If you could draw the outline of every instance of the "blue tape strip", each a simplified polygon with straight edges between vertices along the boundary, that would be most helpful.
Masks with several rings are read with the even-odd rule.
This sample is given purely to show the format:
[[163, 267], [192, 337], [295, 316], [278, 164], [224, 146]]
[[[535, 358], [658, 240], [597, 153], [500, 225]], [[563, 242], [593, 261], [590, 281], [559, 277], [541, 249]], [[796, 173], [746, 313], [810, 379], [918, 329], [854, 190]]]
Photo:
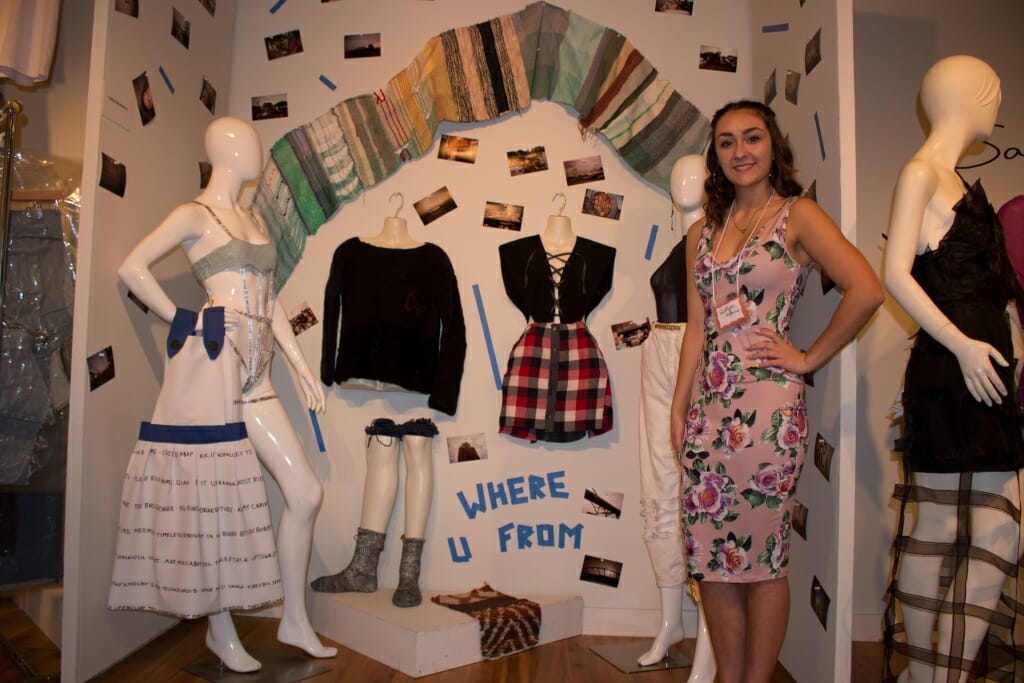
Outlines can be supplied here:
[[320, 453], [326, 452], [326, 450], [320, 426], [316, 414], [313, 410], [308, 410], [318, 447]]
[[653, 250], [656, 240], [659, 228], [658, 224], [652, 224], [644, 257], [646, 260], [650, 261], [652, 256]]
[[486, 315], [479, 285], [474, 283], [472, 287], [483, 331], [485, 343], [488, 353], [495, 384], [497, 389], [501, 390], [501, 379]]
[[826, 156], [826, 152], [823, 137], [820, 120], [818, 111], [814, 113], [814, 118], [821, 156], [822, 160], [825, 160]]
[[327, 77], [324, 74], [319, 75], [319, 79], [326, 87], [332, 91], [335, 91], [337, 88], [336, 84]]
[[781, 23], [779, 24], [771, 24], [762, 26], [762, 32], [764, 33], [785, 32], [789, 30], [789, 23]]
[[175, 89], [167, 74], [162, 66], [158, 66], [158, 70], [166, 85], [171, 93], [174, 95]]
[[273, 14], [287, 1], [285, 0], [278, 0], [274, 4], [269, 10], [270, 13]]

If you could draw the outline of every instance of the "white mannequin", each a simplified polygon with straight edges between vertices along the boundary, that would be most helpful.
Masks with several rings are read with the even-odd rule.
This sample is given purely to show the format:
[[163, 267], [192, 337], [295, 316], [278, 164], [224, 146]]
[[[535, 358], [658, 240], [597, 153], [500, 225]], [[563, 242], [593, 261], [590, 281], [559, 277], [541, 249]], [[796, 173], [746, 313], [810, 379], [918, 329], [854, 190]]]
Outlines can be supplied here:
[[[284, 596], [283, 615], [276, 635], [281, 642], [301, 648], [313, 657], [334, 657], [337, 648], [323, 646], [308, 620], [305, 603], [305, 582], [311, 546], [313, 523], [322, 498], [322, 487], [311, 468], [300, 441], [279, 400], [275, 398], [243, 403], [242, 412], [248, 434], [259, 458], [281, 488], [285, 502], [276, 536]], [[237, 201], [242, 185], [259, 177], [262, 166], [262, 145], [252, 125], [235, 118], [225, 117], [214, 120], [207, 129], [204, 145], [213, 168], [208, 186], [196, 199], [210, 207], [234, 237], [254, 243], [266, 243], [269, 239], [260, 221]], [[225, 244], [228, 238], [203, 207], [188, 202], [174, 209], [160, 225], [134, 248], [118, 269], [118, 275], [128, 288], [161, 319], [171, 321], [177, 308], [150, 271], [151, 264], [180, 244], [191, 263]], [[323, 413], [324, 395], [318, 378], [309, 370], [280, 303], [275, 304], [271, 326], [273, 335], [299, 379], [308, 409]], [[239, 639], [229, 611], [210, 616], [206, 644], [231, 670], [242, 672], [259, 670], [261, 664], [246, 652]], [[225, 271], [213, 274], [203, 285], [208, 294], [207, 305], [222, 305], [229, 309], [245, 309], [243, 281], [238, 272]], [[244, 401], [273, 395], [269, 368], [243, 397]], [[229, 314], [228, 327], [238, 326], [238, 316]]]
[[[673, 166], [670, 178], [671, 195], [676, 208], [679, 212], [677, 226], [682, 234], [703, 216], [702, 204], [704, 195], [703, 185], [706, 174], [704, 156], [690, 153], [678, 159]], [[685, 637], [682, 614], [685, 583], [661, 586], [662, 577], [656, 576], [659, 581], [661, 604], [661, 621], [659, 629], [650, 648], [637, 659], [641, 666], [650, 666], [664, 659], [669, 648]], [[642, 480], [652, 479], [652, 489], [678, 488], [680, 474], [670, 447], [667, 422], [663, 445], [641, 449], [641, 457], [650, 459], [641, 462]], [[698, 599], [698, 626], [696, 647], [688, 683], [709, 683], [714, 680], [716, 669], [710, 639]], [[659, 566], [656, 555], [664, 550], [658, 547], [668, 541], [680, 555], [679, 562], [685, 563], [678, 504], [668, 512], [675, 519], [661, 519], [662, 510], [645, 512], [660, 519], [645, 520], [647, 524], [663, 528], [668, 524], [667, 538], [648, 540], [648, 549], [655, 568]], [[654, 450], [665, 450], [672, 462], [654, 459]], [[668, 385], [669, 393], [676, 383], [674, 371]], [[671, 359], [673, 369], [678, 366], [678, 359]], [[696, 599], [697, 594], [696, 586], [690, 586]], [[683, 329], [674, 331], [681, 338]], [[646, 497], [652, 494], [642, 491], [642, 495]]]
[[[921, 101], [932, 127], [927, 139], [903, 169], [897, 182], [883, 275], [887, 289], [919, 326], [957, 357], [969, 394], [988, 405], [1001, 402], [1008, 389], [996, 374], [992, 362], [1007, 366], [1007, 360], [990, 344], [966, 337], [943, 313], [910, 275], [915, 256], [935, 248], [954, 222], [953, 207], [964, 193], [963, 185], [954, 168], [969, 145], [989, 137], [994, 127], [1001, 99], [999, 78], [987, 64], [973, 57], [958, 55], [939, 60], [927, 73], [921, 87]], [[971, 543], [1016, 564], [1020, 529], [1003, 514], [973, 506], [971, 510]], [[945, 544], [954, 540], [957, 524], [954, 507], [920, 502], [911, 538]], [[927, 596], [932, 585], [938, 598], [941, 557], [904, 554], [899, 579], [901, 589]], [[987, 563], [972, 563], [968, 578], [966, 603], [994, 609], [1000, 595], [1004, 576]], [[934, 613], [902, 605], [908, 644], [930, 650], [937, 617]], [[997, 493], [1020, 506], [1016, 472], [975, 472], [971, 490]], [[963, 658], [972, 661], [990, 626], [986, 620], [966, 617]], [[947, 681], [947, 669], [912, 660], [899, 681]], [[935, 490], [957, 490], [959, 474], [913, 472], [914, 483]], [[945, 614], [938, 618], [938, 653], [949, 652], [951, 619]], [[966, 672], [958, 680], [966, 680]]]

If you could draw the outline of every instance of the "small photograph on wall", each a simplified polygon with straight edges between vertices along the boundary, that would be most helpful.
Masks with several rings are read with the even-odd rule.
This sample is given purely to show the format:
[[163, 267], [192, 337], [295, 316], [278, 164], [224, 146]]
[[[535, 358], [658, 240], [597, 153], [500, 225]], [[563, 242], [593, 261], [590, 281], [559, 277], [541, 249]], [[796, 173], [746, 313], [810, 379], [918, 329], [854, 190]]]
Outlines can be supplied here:
[[828, 616], [831, 600], [818, 578], [815, 576], [812, 580], [810, 599], [811, 606], [823, 628], [827, 631]]
[[805, 47], [805, 54], [804, 58], [805, 64], [805, 74], [810, 74], [814, 67], [820, 63], [822, 58], [821, 51], [821, 31], [820, 27], [811, 39], [810, 39]]
[[524, 206], [487, 201], [485, 205], [482, 225], [486, 227], [508, 230], [521, 231], [522, 223], [524, 212]]
[[306, 302], [302, 302], [296, 309], [289, 313], [288, 318], [292, 328], [293, 334], [296, 336], [309, 329], [319, 322], [315, 314], [310, 305]]
[[764, 87], [763, 100], [765, 105], [770, 105], [777, 95], [777, 71], [774, 67], [769, 76], [765, 82]]
[[725, 49], [715, 46], [701, 44], [698, 68], [704, 70], [711, 70], [735, 73], [737, 69], [738, 59], [738, 52], [737, 48]]
[[350, 59], [380, 57], [382, 53], [381, 34], [379, 33], [356, 34], [349, 34], [344, 36], [344, 59]]
[[607, 559], [589, 555], [584, 556], [580, 577], [580, 581], [586, 581], [616, 588], [618, 587], [622, 570], [622, 562]]
[[586, 514], [617, 519], [621, 517], [622, 504], [624, 499], [624, 493], [609, 490], [593, 488], [586, 488], [584, 494], [584, 503], [581, 511]]
[[215, 89], [209, 81], [203, 76], [199, 99], [212, 115], [215, 113], [216, 98], [217, 94]]
[[548, 170], [548, 163], [546, 157], [546, 152], [544, 146], [536, 146], [529, 149], [514, 150], [507, 152], [508, 163], [511, 175], [515, 176], [542, 171]]
[[615, 220], [619, 220], [621, 214], [623, 199], [623, 195], [587, 189], [584, 198], [582, 208], [582, 213]]
[[99, 182], [100, 186], [120, 197], [124, 197], [126, 186], [126, 167], [121, 163], [116, 160], [105, 153], [101, 153], [101, 170]]
[[800, 535], [803, 539], [807, 540], [807, 526], [808, 508], [798, 500], [794, 500], [794, 506], [792, 522], [792, 527], [795, 532]]
[[114, 10], [132, 17], [137, 18], [139, 14], [139, 0], [115, 0], [114, 5]]
[[798, 105], [798, 98], [801, 74], [799, 72], [791, 70], [787, 70], [785, 85], [785, 99], [795, 105]]
[[198, 161], [199, 173], [200, 190], [206, 188], [209, 183], [212, 172], [212, 164], [207, 161]]
[[290, 31], [265, 37], [265, 46], [268, 60], [273, 60], [284, 57], [303, 52], [303, 48], [299, 29], [295, 29]]
[[827, 441], [819, 432], [815, 437], [813, 458], [815, 466], [822, 474], [826, 480], [830, 481], [831, 464], [834, 452], [834, 446]]
[[211, 16], [215, 16], [216, 6], [216, 0], [199, 0], [199, 2], [208, 12]]
[[171, 35], [188, 50], [190, 41], [190, 23], [185, 17], [177, 8], [172, 8], [172, 20]]
[[614, 324], [611, 327], [616, 350], [640, 346], [650, 334], [651, 327], [649, 318], [643, 322], [639, 323], [632, 321], [627, 321]]
[[600, 155], [595, 155], [566, 161], [563, 162], [567, 185], [570, 186], [603, 180], [606, 178], [603, 169], [603, 163]]
[[683, 14], [688, 15], [692, 15], [693, 7], [694, 3], [693, 0], [655, 0], [655, 12], [663, 12]]
[[142, 124], [144, 126], [151, 122], [155, 117], [156, 114], [153, 96], [148, 77], [145, 71], [132, 80], [133, 87]]
[[426, 225], [458, 207], [446, 185], [442, 187], [423, 198], [413, 203], [413, 205], [423, 224]]
[[452, 135], [442, 134], [439, 145], [438, 158], [448, 160], [471, 164], [474, 164], [476, 159], [479, 140]]
[[89, 375], [90, 391], [94, 390], [114, 378], [115, 374], [112, 347], [109, 346], [93, 354], [87, 358], [87, 364]]
[[251, 99], [251, 115], [253, 121], [270, 119], [283, 118], [288, 117], [288, 105], [286, 92], [272, 95], [253, 96]]
[[447, 443], [449, 464], [482, 460], [488, 458], [485, 434], [480, 432], [475, 434], [449, 437]]
[[805, 190], [803, 196], [817, 202], [816, 185], [816, 180], [812, 180], [812, 181]]

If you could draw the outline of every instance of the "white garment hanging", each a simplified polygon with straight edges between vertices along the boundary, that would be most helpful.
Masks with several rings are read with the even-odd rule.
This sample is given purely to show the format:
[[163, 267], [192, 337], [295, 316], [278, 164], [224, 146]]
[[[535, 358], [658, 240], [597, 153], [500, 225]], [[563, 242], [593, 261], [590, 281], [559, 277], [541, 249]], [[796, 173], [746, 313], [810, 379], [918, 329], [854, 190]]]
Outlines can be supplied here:
[[60, 10], [60, 0], [0, 0], [0, 78], [9, 78], [23, 86], [48, 79], [55, 49]]

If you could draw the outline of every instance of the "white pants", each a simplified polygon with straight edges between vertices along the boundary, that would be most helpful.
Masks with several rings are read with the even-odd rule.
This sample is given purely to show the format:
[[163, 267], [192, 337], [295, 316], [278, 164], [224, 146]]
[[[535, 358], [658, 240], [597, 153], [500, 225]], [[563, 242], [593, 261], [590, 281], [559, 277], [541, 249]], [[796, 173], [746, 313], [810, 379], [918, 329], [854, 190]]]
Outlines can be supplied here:
[[684, 583], [686, 577], [680, 515], [680, 473], [679, 464], [670, 442], [670, 412], [685, 324], [654, 323], [650, 334], [641, 347], [641, 382], [639, 455], [641, 492], [641, 515], [644, 521], [644, 540], [650, 556], [658, 587], [676, 586]]

